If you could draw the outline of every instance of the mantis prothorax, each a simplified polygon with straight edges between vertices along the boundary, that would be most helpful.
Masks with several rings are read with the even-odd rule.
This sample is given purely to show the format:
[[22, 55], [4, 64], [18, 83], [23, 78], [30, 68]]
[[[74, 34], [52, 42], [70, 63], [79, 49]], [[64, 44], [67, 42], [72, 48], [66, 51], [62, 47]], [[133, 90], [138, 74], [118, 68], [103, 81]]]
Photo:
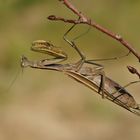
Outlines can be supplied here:
[[[102, 80], [100, 74], [102, 73], [102, 69], [97, 69], [100, 67], [83, 66], [83, 64], [78, 68], [81, 63], [81, 60], [76, 63], [72, 64], [58, 64], [54, 62], [49, 59], [46, 59], [38, 61], [29, 61], [26, 57], [22, 56], [21, 62], [21, 66], [24, 67], [28, 67], [47, 70], [53, 70], [63, 72], [67, 75], [71, 77], [77, 81], [83, 84], [96, 92], [102, 96], [102, 93], [98, 92], [101, 87]], [[121, 86], [117, 83], [109, 78], [105, 76], [104, 77], [104, 89], [105, 97], [109, 100], [122, 107], [135, 114], [140, 116], [140, 108], [139, 104], [137, 104], [133, 96], [124, 89], [127, 85], [123, 87]], [[59, 47], [59, 54], [54, 48], [52, 52], [51, 50], [51, 55], [56, 56], [56, 53], [58, 57], [61, 51], [61, 57], [63, 53], [64, 54]], [[34, 46], [38, 47], [38, 41], [33, 42]], [[45, 46], [43, 47], [45, 47], [43, 51], [38, 51], [41, 52], [48, 51], [48, 47], [47, 50]], [[55, 46], [53, 44], [51, 47], [55, 48]], [[129, 85], [132, 83], [128, 84]]]

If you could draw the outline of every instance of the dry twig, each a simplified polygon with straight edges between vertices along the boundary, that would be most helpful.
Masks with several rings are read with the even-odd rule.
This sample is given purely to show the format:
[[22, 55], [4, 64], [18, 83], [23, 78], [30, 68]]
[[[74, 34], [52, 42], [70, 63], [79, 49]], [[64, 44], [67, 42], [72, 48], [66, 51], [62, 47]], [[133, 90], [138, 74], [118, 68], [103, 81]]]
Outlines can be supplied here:
[[60, 17], [58, 17], [54, 15], [51, 15], [47, 18], [50, 20], [57, 21], [61, 21], [69, 23], [78, 24], [86, 24], [95, 28], [103, 33], [104, 33], [110, 37], [118, 41], [119, 42], [132, 53], [136, 56], [140, 63], [140, 54], [135, 50], [131, 44], [130, 44], [119, 35], [112, 32], [98, 24], [94, 21], [93, 21], [85, 16], [85, 15], [80, 12], [77, 8], [72, 5], [73, 4], [68, 1], [70, 0], [58, 0], [64, 3], [63, 4], [75, 14], [80, 18], [77, 20], [71, 19], [67, 19]]

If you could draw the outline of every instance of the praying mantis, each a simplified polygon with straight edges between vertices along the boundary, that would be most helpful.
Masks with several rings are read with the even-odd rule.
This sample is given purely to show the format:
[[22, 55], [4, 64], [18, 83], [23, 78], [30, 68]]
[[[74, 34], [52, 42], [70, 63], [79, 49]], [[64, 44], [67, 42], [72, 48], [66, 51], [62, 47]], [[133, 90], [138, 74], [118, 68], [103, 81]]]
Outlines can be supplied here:
[[[132, 82], [123, 87], [113, 80], [104, 75], [103, 67], [99, 64], [94, 63], [85, 59], [84, 55], [80, 51], [73, 41], [69, 41], [64, 37], [65, 40], [73, 47], [74, 47], [81, 57], [81, 58], [78, 62], [71, 64], [60, 64], [59, 62], [63, 61], [67, 59], [67, 54], [61, 50], [61, 49], [46, 41], [42, 40], [38, 40], [33, 42], [31, 49], [31, 50], [35, 51], [49, 54], [55, 57], [56, 58], [50, 59], [45, 59], [37, 61], [32, 61], [28, 60], [28, 58], [24, 56], [22, 56], [21, 61], [21, 67], [28, 67], [47, 70], [52, 70], [62, 72], [70, 77], [86, 86], [94, 91], [103, 97], [122, 107], [127, 110], [139, 116], [140, 116], [140, 105], [136, 102], [134, 98], [125, 88], [126, 87], [134, 83]], [[91, 66], [84, 66], [86, 62], [87, 63]], [[101, 91], [103, 92], [101, 94], [100, 90]], [[96, 65], [96, 67], [94, 66], [92, 65]]]

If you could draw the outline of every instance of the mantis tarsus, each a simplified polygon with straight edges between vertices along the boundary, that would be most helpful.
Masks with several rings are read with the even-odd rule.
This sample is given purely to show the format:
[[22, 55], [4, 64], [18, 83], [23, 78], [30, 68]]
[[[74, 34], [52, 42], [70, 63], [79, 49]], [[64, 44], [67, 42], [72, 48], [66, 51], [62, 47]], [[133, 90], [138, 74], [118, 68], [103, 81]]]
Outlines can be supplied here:
[[[102, 96], [102, 93], [98, 92], [101, 90], [102, 81], [103, 81], [100, 75], [104, 72], [102, 70], [100, 67], [84, 66], [84, 62], [81, 66], [81, 60], [76, 63], [72, 64], [59, 64], [57, 63], [63, 60], [63, 59], [62, 55], [65, 54], [60, 48], [55, 49], [54, 50], [55, 46], [51, 44], [51, 48], [50, 46], [51, 51], [49, 51], [49, 54], [54, 55], [52, 56], [58, 57], [58, 61], [55, 57], [53, 60], [56, 59], [57, 61], [52, 61], [52, 60], [53, 59], [45, 59], [38, 61], [29, 61], [26, 57], [22, 56], [21, 62], [21, 66], [24, 67], [29, 67], [27, 66], [34, 68], [48, 70], [53, 70], [63, 72], [67, 75], [71, 77], [77, 81], [83, 84], [96, 92]], [[140, 116], [140, 108], [139, 104], [137, 104], [134, 98], [129, 92], [124, 89], [127, 85], [123, 87], [111, 79], [105, 76], [103, 76], [104, 78], [104, 88], [103, 88], [105, 95], [103, 96], [109, 100], [122, 107], [135, 114]], [[33, 44], [32, 50], [38, 51], [40, 52], [44, 52], [48, 53], [48, 51], [48, 47], [49, 43], [45, 41], [35, 41]], [[87, 59], [86, 62], [88, 63]], [[41, 49], [42, 47], [42, 51]], [[80, 69], [79, 67], [80, 65]]]

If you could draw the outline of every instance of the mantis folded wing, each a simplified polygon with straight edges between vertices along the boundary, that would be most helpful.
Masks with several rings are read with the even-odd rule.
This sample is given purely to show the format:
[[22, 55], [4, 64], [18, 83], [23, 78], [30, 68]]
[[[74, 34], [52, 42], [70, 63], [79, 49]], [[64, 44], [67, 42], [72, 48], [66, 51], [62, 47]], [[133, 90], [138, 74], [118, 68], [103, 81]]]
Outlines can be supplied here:
[[[48, 64], [44, 64], [43, 61], [39, 61], [33, 62], [34, 61], [29, 61], [26, 57], [22, 56], [21, 62], [21, 66], [24, 67], [28, 67], [40, 69], [49, 70], [53, 70], [62, 72], [79, 82], [83, 84], [97, 93], [101, 95], [103, 95], [99, 92], [98, 92], [100, 87], [101, 81], [101, 76], [96, 73], [96, 69], [95, 67], [87, 66], [82, 66], [77, 72], [77, 65], [79, 62], [78, 63], [70, 64]], [[140, 116], [140, 108], [139, 104], [137, 104], [135, 100], [131, 94], [127, 92], [124, 88], [117, 83], [111, 79], [105, 76], [104, 87], [105, 97], [109, 100], [120, 106], [133, 113], [139, 116]]]

